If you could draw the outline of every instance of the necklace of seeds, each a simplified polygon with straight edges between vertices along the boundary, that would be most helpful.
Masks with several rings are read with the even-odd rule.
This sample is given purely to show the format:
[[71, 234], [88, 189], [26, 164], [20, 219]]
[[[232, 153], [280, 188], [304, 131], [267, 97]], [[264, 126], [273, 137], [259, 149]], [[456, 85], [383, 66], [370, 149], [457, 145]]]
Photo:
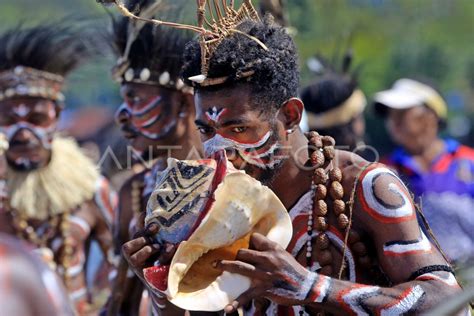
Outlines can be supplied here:
[[[308, 218], [308, 239], [306, 249], [307, 250], [306, 257], [308, 267], [312, 267], [312, 241], [314, 226], [319, 233], [316, 237], [316, 246], [318, 249], [316, 256], [318, 262], [321, 266], [320, 273], [329, 276], [333, 275], [333, 257], [331, 252], [329, 251], [330, 241], [327, 231], [329, 226], [327, 220], [328, 210], [327, 197], [331, 200], [339, 229], [343, 232], [346, 237], [344, 249], [349, 242], [352, 251], [357, 255], [357, 260], [360, 265], [364, 267], [370, 267], [372, 263], [368, 254], [367, 250], [358, 233], [350, 229], [355, 188], [353, 189], [351, 200], [346, 204], [343, 199], [344, 197], [344, 190], [341, 183], [343, 176], [342, 171], [333, 165], [333, 160], [335, 156], [335, 141], [332, 137], [319, 135], [317, 132], [311, 132], [306, 134], [309, 141], [308, 147], [309, 161], [310, 166], [314, 169], [313, 174], [314, 196], [313, 211]], [[345, 262], [343, 260], [338, 277], [340, 280]], [[331, 166], [330, 170], [326, 171], [326, 166]]]
[[[67, 269], [71, 266], [71, 258], [73, 254], [73, 241], [70, 235], [69, 212], [65, 212], [48, 219], [48, 227], [54, 228], [56, 232], [59, 232], [59, 238], [64, 242], [58, 259], [56, 263], [56, 268], [58, 272], [66, 283], [68, 279]], [[49, 243], [51, 239], [51, 234], [43, 233], [40, 237], [34, 227], [29, 224], [27, 217], [14, 210], [10, 210], [13, 225], [19, 238], [26, 240], [39, 248], [45, 248], [50, 249]]]

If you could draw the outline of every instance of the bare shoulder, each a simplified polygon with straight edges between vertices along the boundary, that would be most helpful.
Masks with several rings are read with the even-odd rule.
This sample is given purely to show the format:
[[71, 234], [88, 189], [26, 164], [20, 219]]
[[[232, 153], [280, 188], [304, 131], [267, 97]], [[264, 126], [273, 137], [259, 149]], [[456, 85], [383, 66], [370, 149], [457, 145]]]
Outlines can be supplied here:
[[337, 167], [341, 169], [344, 177], [343, 180], [343, 185], [352, 186], [357, 178], [360, 174], [363, 169], [370, 165], [370, 162], [366, 160], [360, 156], [351, 152], [341, 150], [337, 150], [335, 160]]

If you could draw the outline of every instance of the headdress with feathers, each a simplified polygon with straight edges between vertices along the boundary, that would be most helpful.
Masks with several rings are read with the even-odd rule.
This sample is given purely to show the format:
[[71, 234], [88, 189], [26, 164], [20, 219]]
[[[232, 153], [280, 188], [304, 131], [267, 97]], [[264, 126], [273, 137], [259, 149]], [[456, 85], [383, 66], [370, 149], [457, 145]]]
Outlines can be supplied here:
[[[116, 80], [120, 82], [133, 82], [155, 84], [171, 88], [183, 89], [184, 85], [179, 76], [183, 61], [182, 54], [186, 44], [191, 38], [188, 34], [170, 28], [156, 27], [142, 20], [135, 20], [123, 17], [118, 19], [113, 19], [113, 48], [118, 57], [117, 63], [113, 70], [113, 75]], [[140, 0], [127, 1], [127, 9], [143, 19], [152, 19], [159, 11], [163, 11], [164, 7], [162, 1]]]
[[[241, 31], [237, 28], [241, 23], [247, 20], [260, 21], [258, 13], [254, 7], [251, 0], [243, 0], [241, 5], [237, 8], [234, 0], [196, 0], [197, 6], [197, 26], [165, 21], [141, 16], [134, 13], [124, 4], [122, 0], [96, 0], [99, 2], [109, 4], [115, 4], [122, 14], [130, 18], [134, 21], [139, 21], [148, 22], [157, 25], [161, 25], [179, 29], [189, 30], [200, 34], [201, 58], [201, 74], [188, 79], [196, 85], [205, 86], [221, 84], [228, 80], [230, 77], [212, 78], [208, 78], [209, 63], [214, 53], [225, 38], [237, 33], [250, 38], [265, 50], [269, 50], [267, 46], [257, 38], [251, 35]], [[243, 79], [251, 76], [255, 73], [251, 70], [240, 74]]]
[[85, 60], [93, 55], [94, 50], [90, 37], [85, 37], [79, 27], [72, 27], [70, 23], [65, 23], [71, 19], [27, 28], [20, 25], [5, 32], [0, 36], [0, 100], [21, 96], [41, 97], [51, 99], [58, 102], [62, 102], [64, 98], [61, 92], [64, 83], [64, 79], [68, 74]]

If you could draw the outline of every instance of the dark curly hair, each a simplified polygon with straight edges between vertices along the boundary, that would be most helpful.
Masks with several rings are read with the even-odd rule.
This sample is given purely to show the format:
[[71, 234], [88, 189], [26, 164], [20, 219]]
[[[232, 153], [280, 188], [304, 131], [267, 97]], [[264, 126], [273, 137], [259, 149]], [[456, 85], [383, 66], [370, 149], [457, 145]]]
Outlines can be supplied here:
[[[246, 83], [250, 87], [254, 103], [266, 110], [277, 110], [286, 100], [297, 96], [299, 83], [298, 59], [295, 44], [284, 28], [275, 24], [268, 14], [261, 22], [246, 20], [237, 27], [238, 30], [258, 39], [267, 46], [268, 50], [263, 49], [258, 43], [247, 36], [237, 33], [225, 38], [211, 57], [208, 77], [213, 78], [229, 76], [229, 78], [225, 83], [218, 86], [196, 87], [197, 90], [214, 90]], [[187, 84], [192, 84], [187, 78], [201, 74], [201, 52], [199, 43], [196, 39], [188, 44], [185, 51], [182, 76]], [[238, 75], [251, 69], [255, 72], [251, 77], [237, 80]]]
[[[318, 61], [323, 65], [324, 69], [317, 79], [301, 91], [300, 95], [306, 110], [310, 113], [319, 114], [327, 112], [341, 106], [354, 92], [358, 87], [358, 80], [357, 80], [359, 69], [351, 73], [350, 69], [352, 62], [352, 54], [347, 52], [342, 61], [342, 66], [334, 65], [329, 64], [323, 57], [318, 56]], [[351, 121], [337, 126], [332, 126], [324, 129], [318, 128], [318, 132], [322, 134], [331, 136], [335, 139], [337, 144], [355, 147], [359, 140], [354, 134], [353, 127], [353, 123], [356, 118], [355, 116]], [[316, 127], [310, 126], [311, 130]]]
[[318, 114], [326, 112], [339, 106], [351, 96], [358, 85], [356, 80], [350, 76], [344, 74], [330, 73], [323, 76], [305, 88], [301, 92], [301, 98], [307, 111]]

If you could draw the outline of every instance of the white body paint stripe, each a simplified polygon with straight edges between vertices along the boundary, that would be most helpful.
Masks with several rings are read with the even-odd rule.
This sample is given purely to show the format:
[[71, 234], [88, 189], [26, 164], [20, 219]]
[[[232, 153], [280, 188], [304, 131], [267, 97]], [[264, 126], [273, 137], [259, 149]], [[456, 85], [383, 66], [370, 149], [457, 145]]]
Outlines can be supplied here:
[[403, 198], [404, 202], [403, 206], [394, 209], [390, 209], [380, 203], [375, 197], [375, 193], [373, 189], [373, 181], [375, 177], [383, 173], [387, 173], [398, 179], [398, 177], [390, 170], [386, 168], [375, 168], [367, 173], [363, 179], [362, 184], [364, 196], [369, 207], [381, 215], [385, 217], [393, 218], [406, 217], [412, 215], [414, 211], [414, 208], [409, 197], [394, 183], [390, 183], [388, 189], [392, 192], [398, 194]]
[[324, 299], [328, 293], [330, 286], [331, 279], [329, 277], [320, 275], [321, 279], [322, 278], [324, 279], [320, 282], [323, 282], [320, 289], [318, 290], [320, 291], [319, 295], [314, 302], [319, 303], [321, 303]]
[[80, 299], [86, 295], [87, 294], [87, 290], [86, 288], [82, 288], [80, 289], [70, 293], [69, 296], [72, 301], [76, 301]]
[[363, 297], [367, 295], [371, 296], [372, 295], [376, 295], [380, 290], [380, 288], [375, 286], [363, 286], [365, 287], [353, 289], [342, 297], [343, 301], [347, 304], [354, 313], [359, 316], [366, 316], [370, 315], [361, 307], [360, 301]]
[[91, 228], [89, 224], [83, 219], [77, 216], [73, 215], [72, 214], [69, 218], [70, 221], [80, 227], [87, 236], [90, 234], [91, 230]]
[[228, 110], [225, 108], [223, 108], [219, 110], [218, 111], [217, 107], [213, 107], [213, 108], [205, 113], [205, 114], [208, 119], [217, 123], [220, 119], [220, 117]]
[[430, 252], [431, 250], [431, 244], [425, 234], [421, 231], [421, 237], [418, 242], [409, 244], [395, 244], [388, 246], [384, 246], [383, 249], [385, 254], [390, 255], [390, 254], [397, 255], [406, 254], [412, 252]]
[[396, 316], [401, 315], [410, 311], [424, 294], [425, 293], [422, 288], [418, 285], [414, 286], [410, 292], [400, 301], [396, 304], [387, 308], [381, 310], [380, 313], [381, 316]]
[[79, 275], [83, 270], [83, 266], [84, 262], [80, 262], [80, 263], [74, 266], [70, 267], [66, 270], [69, 277], [75, 277]]
[[440, 272], [442, 271], [436, 273], [442, 273], [446, 276], [444, 277], [442, 276], [437, 274], [431, 273], [427, 273], [420, 276], [416, 278], [416, 280], [423, 281], [430, 280], [434, 280], [442, 282], [447, 285], [449, 286], [453, 286], [457, 287], [459, 285], [455, 277], [452, 273], [448, 272]]
[[269, 130], [260, 140], [255, 143], [248, 144], [242, 143], [226, 138], [219, 134], [217, 134], [213, 137], [203, 143], [205, 149], [213, 150], [211, 154], [222, 149], [229, 148], [235, 148], [241, 150], [247, 150], [254, 149], [260, 147], [268, 141], [272, 134]]

